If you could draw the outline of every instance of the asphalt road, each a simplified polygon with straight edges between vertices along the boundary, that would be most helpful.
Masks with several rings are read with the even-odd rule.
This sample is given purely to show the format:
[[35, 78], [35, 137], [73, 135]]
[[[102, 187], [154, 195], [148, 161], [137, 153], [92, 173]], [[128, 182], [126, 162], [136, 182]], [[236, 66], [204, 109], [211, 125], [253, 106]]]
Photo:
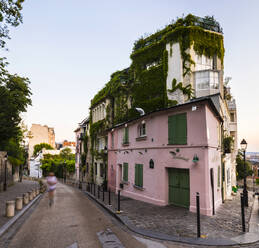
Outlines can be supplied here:
[[8, 247], [15, 248], [66, 248], [76, 243], [81, 248], [87, 247], [92, 248], [102, 247], [102, 246], [98, 239], [97, 234], [99, 232], [110, 228], [124, 246], [128, 248], [138, 248], [147, 247], [143, 243], [134, 238], [130, 233], [124, 230], [107, 214], [106, 214], [101, 210], [81, 192], [69, 186], [58, 184], [55, 197], [55, 204], [51, 207], [48, 206], [48, 197], [46, 193], [43, 198], [35, 210], [11, 240]]

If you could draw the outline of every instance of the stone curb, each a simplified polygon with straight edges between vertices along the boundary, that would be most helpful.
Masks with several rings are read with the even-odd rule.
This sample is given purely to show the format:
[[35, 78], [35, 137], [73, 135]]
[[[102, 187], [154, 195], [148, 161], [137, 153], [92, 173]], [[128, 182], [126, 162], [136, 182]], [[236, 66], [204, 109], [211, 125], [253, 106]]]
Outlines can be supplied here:
[[31, 202], [20, 211], [6, 223], [0, 228], [0, 238], [16, 221], [34, 204], [34, 202], [35, 204], [37, 200], [41, 198], [43, 194], [40, 194], [34, 198]]
[[114, 217], [118, 220], [130, 230], [138, 234], [148, 237], [165, 241], [169, 241], [178, 242], [196, 245], [219, 246], [229, 246], [238, 245], [251, 244], [256, 242], [259, 241], [259, 237], [258, 233], [253, 233], [249, 232], [235, 237], [227, 239], [223, 238], [219, 240], [220, 239], [204, 238], [206, 239], [201, 238], [197, 238], [179, 237], [165, 234], [138, 228], [131, 224], [129, 220], [126, 216], [121, 216], [108, 207], [99, 200], [97, 199], [92, 195], [86, 191], [83, 192], [91, 199], [97, 203], [104, 209]]

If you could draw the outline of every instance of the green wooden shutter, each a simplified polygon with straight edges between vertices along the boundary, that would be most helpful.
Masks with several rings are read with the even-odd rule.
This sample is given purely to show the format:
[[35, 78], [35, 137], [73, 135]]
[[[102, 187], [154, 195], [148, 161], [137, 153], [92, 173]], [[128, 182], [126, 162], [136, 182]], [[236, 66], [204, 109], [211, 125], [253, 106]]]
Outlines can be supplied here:
[[176, 125], [176, 116], [169, 116], [168, 119], [168, 144], [174, 144], [175, 138], [175, 133], [176, 129], [175, 131]]
[[138, 185], [138, 166], [139, 165], [135, 164], [135, 185]]
[[177, 115], [177, 127], [178, 144], [187, 144], [187, 126], [186, 113], [182, 114]]
[[181, 114], [170, 116], [168, 118], [168, 143], [171, 144], [187, 144], [187, 124], [186, 113], [182, 114]]
[[123, 180], [127, 182], [128, 180], [128, 163], [124, 163], [123, 166]]
[[124, 131], [123, 143], [128, 143], [129, 141], [129, 131], [127, 126], [126, 128], [125, 126]]
[[143, 187], [143, 165], [141, 164], [135, 164], [135, 185], [141, 187]]
[[139, 182], [138, 186], [143, 187], [143, 165], [141, 164], [139, 164]]

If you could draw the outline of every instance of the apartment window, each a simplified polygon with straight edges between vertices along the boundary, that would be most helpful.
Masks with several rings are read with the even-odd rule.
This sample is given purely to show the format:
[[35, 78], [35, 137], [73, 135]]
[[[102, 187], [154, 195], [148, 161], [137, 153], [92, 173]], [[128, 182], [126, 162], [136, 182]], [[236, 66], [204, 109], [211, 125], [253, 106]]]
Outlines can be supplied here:
[[129, 131], [128, 127], [126, 127], [124, 128], [123, 139], [123, 144], [128, 144], [129, 142]]
[[111, 133], [111, 147], [114, 148], [114, 133]]
[[230, 118], [231, 122], [235, 122], [235, 114], [234, 113], [230, 113]]
[[102, 163], [100, 163], [100, 176], [103, 177], [104, 177], [104, 164]]
[[123, 181], [127, 182], [128, 180], [128, 163], [123, 163]]
[[143, 187], [143, 165], [141, 164], [135, 164], [135, 185], [139, 187]]
[[217, 70], [217, 56], [216, 53], [213, 57], [212, 65], [212, 69], [215, 70]]
[[138, 133], [139, 137], [147, 136], [146, 135], [146, 126], [145, 122], [143, 123], [141, 123], [138, 128]]
[[216, 71], [207, 70], [203, 71], [196, 71], [195, 74], [195, 78], [196, 90], [202, 90], [215, 89], [219, 89], [219, 73]]
[[95, 163], [95, 175], [97, 175], [97, 163]]
[[168, 117], [168, 144], [173, 144], [182, 145], [187, 144], [187, 122], [186, 113], [182, 113], [184, 114], [179, 114], [171, 116]]

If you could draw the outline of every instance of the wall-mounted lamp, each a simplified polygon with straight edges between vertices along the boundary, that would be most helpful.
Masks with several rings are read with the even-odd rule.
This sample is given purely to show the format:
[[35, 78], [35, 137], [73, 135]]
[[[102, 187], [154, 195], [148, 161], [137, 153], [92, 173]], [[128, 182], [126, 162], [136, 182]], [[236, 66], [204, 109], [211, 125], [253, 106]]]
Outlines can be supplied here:
[[196, 155], [198, 154], [195, 154], [192, 161], [195, 163], [197, 163], [199, 160], [198, 156]]

